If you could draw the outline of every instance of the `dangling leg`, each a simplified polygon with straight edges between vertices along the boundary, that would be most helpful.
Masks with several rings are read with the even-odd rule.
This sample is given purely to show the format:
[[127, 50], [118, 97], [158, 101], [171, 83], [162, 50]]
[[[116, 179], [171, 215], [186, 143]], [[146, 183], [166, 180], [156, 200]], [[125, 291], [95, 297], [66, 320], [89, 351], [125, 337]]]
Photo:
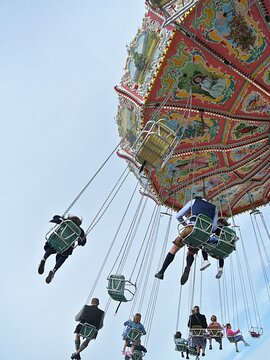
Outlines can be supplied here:
[[71, 359], [80, 359], [79, 351], [80, 347], [80, 336], [77, 332], [75, 338], [75, 350], [76, 348], [75, 354], [74, 352], [71, 356]]
[[176, 253], [185, 245], [183, 242], [183, 238], [184, 238], [189, 235], [192, 231], [193, 227], [192, 225], [188, 225], [182, 230], [180, 234], [173, 242], [174, 245], [172, 247], [166, 257], [162, 266], [162, 267], [159, 272], [155, 274], [155, 277], [159, 279], [163, 279], [164, 278], [164, 274], [166, 270], [170, 264], [174, 259]]
[[203, 249], [202, 250], [202, 255], [204, 260], [200, 269], [200, 271], [203, 271], [204, 270], [211, 265], [209, 261], [208, 260], [208, 256], [207, 252]]
[[50, 271], [46, 279], [46, 283], [48, 283], [49, 284], [52, 280], [54, 276], [56, 271], [59, 269], [66, 260], [68, 257], [68, 256], [61, 254], [57, 254], [56, 257], [56, 262], [54, 267], [53, 270]]
[[223, 273], [224, 261], [224, 259], [219, 259], [219, 266], [218, 271], [216, 275], [216, 279], [220, 279]]
[[188, 248], [188, 251], [186, 259], [186, 266], [183, 273], [180, 281], [181, 285], [184, 285], [187, 281], [189, 276], [190, 270], [194, 260], [194, 254], [198, 252], [198, 249], [190, 248]]
[[44, 272], [45, 267], [45, 263], [48, 257], [51, 255], [56, 253], [54, 249], [46, 242], [44, 246], [45, 253], [39, 265], [38, 270], [38, 274], [43, 274]]

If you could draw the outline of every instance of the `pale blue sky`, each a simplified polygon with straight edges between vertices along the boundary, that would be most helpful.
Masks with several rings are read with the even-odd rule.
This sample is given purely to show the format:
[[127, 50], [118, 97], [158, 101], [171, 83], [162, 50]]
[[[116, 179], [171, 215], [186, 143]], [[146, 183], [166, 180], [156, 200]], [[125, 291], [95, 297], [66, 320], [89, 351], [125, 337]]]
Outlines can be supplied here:
[[[86, 247], [77, 249], [58, 272], [50, 285], [45, 284], [45, 276], [52, 267], [55, 259], [49, 258], [44, 276], [37, 275], [37, 267], [43, 254], [44, 236], [50, 227], [48, 220], [56, 213], [63, 213], [84, 185], [99, 167], [119, 141], [115, 117], [117, 113], [118, 99], [113, 87], [120, 82], [127, 55], [126, 47], [133, 39], [145, 13], [143, 0], [110, 0], [103, 2], [80, 0], [1, 0], [0, 5], [0, 94], [1, 104], [0, 111], [2, 128], [0, 133], [1, 165], [1, 216], [2, 220], [1, 291], [0, 305], [1, 313], [1, 358], [10, 360], [25, 359], [30, 360], [69, 359], [74, 347], [75, 315], [87, 299], [108, 247], [112, 240], [130, 194], [137, 183], [131, 174], [128, 183], [95, 229], [89, 235]], [[172, 336], [175, 329], [182, 257], [179, 253], [162, 283], [148, 345], [148, 353], [145, 358], [151, 360], [178, 359], [180, 354], [174, 351]], [[259, 359], [267, 353], [267, 341], [269, 337], [269, 300], [266, 295], [258, 252], [255, 247], [247, 214], [236, 218], [242, 230], [254, 278], [265, 333], [261, 339], [256, 341], [248, 337], [246, 324], [242, 315], [240, 325], [252, 347], [246, 348], [240, 345], [240, 353], [236, 356], [232, 345], [225, 339], [223, 351], [213, 350], [207, 353], [207, 359]], [[83, 359], [112, 360], [121, 359], [123, 322], [129, 318], [131, 304], [121, 305], [119, 313], [114, 317], [116, 304], [112, 304], [105, 320], [105, 325], [98, 338], [82, 354]], [[102, 174], [93, 183], [71, 212], [83, 217], [83, 227], [87, 228], [110, 190], [125, 167], [125, 162], [115, 155]], [[215, 275], [216, 265], [212, 259], [212, 266], [204, 274], [204, 300], [201, 308], [208, 318], [215, 312], [220, 318]], [[100, 298], [101, 308], [105, 307], [108, 297], [106, 293], [106, 276], [114, 259], [111, 259], [94, 295]], [[187, 285], [183, 292], [181, 304], [180, 329], [185, 334], [189, 306]], [[150, 276], [151, 281], [156, 270], [161, 248], [159, 243]], [[170, 239], [175, 238], [177, 222], [173, 219]], [[262, 210], [268, 219], [270, 211], [268, 206]], [[154, 203], [149, 200], [148, 215], [152, 210]], [[142, 323], [146, 315], [142, 311]], [[240, 293], [239, 308], [242, 303]]]

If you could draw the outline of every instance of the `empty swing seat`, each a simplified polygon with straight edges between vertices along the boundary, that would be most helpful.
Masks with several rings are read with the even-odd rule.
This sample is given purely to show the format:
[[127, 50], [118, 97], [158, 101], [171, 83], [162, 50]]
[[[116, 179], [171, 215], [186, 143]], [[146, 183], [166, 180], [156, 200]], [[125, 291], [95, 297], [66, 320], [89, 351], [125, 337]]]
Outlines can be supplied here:
[[[203, 214], [199, 214], [197, 217], [191, 233], [183, 239], [183, 243], [184, 243], [191, 247], [196, 248], [197, 248], [206, 243], [209, 238], [213, 225], [212, 226], [212, 221], [210, 218]], [[190, 226], [192, 225], [188, 225], [186, 226]]]
[[252, 338], [259, 338], [263, 333], [263, 329], [261, 328], [255, 327], [251, 327], [251, 330], [250, 328], [249, 332]]
[[98, 332], [95, 326], [92, 325], [87, 323], [83, 323], [79, 334], [84, 338], [91, 339], [89, 340], [96, 338], [97, 332]]
[[136, 285], [125, 279], [124, 275], [119, 275], [115, 274], [117, 275], [110, 275], [108, 278], [108, 288], [107, 286], [108, 293], [113, 300], [121, 302], [127, 302], [132, 300], [135, 294], [136, 290]]
[[215, 237], [217, 238], [217, 242], [213, 243], [214, 242], [207, 242], [204, 246], [204, 250], [210, 255], [215, 258], [222, 259], [226, 258], [227, 257], [232, 253], [235, 248], [235, 243], [238, 238], [234, 230], [226, 226], [223, 226], [221, 230], [219, 237]]
[[57, 253], [61, 253], [68, 249], [69, 247], [73, 245], [80, 235], [81, 233], [81, 229], [71, 220], [64, 220], [62, 223], [56, 226], [46, 235], [46, 239], [48, 243]]
[[137, 161], [142, 164], [147, 163], [154, 167], [158, 165], [163, 158], [167, 155], [169, 151], [173, 149], [177, 143], [177, 139], [174, 131], [164, 124], [161, 119], [158, 121], [149, 121], [146, 128], [142, 130], [138, 140], [140, 143], [138, 147], [136, 142], [136, 144], [134, 144], [136, 149], [135, 156]]

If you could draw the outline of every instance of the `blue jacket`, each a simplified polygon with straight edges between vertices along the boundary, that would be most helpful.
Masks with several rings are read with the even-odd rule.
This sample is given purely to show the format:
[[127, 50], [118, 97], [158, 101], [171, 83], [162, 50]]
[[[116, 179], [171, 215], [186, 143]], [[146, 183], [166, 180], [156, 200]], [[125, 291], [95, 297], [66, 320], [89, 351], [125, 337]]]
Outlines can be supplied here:
[[218, 215], [218, 211], [215, 205], [212, 204], [204, 199], [200, 198], [195, 198], [185, 205], [176, 215], [177, 220], [180, 222], [185, 224], [185, 220], [184, 220], [183, 216], [189, 212], [191, 212], [191, 217], [190, 215], [189, 221], [190, 223], [194, 223], [196, 219], [196, 218], [199, 214], [203, 214], [209, 217], [212, 221], [213, 225], [213, 229], [215, 229], [217, 224]]

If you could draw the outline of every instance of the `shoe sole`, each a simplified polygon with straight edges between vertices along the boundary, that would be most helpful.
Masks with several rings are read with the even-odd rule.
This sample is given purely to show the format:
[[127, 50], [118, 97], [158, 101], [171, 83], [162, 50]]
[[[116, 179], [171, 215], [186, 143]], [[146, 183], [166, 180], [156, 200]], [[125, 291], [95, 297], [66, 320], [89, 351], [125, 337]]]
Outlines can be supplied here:
[[49, 284], [52, 280], [54, 276], [54, 275], [52, 271], [50, 271], [45, 281], [46, 281], [47, 284]]
[[181, 278], [180, 283], [182, 285], [184, 285], [187, 281], [189, 277], [190, 269], [188, 268], [187, 270], [186, 268]]
[[41, 261], [41, 262], [38, 268], [38, 274], [42, 275], [44, 273], [45, 265], [45, 261]]
[[205, 266], [200, 268], [200, 271], [202, 271], [208, 268], [211, 264], [210, 263], [206, 265]]

